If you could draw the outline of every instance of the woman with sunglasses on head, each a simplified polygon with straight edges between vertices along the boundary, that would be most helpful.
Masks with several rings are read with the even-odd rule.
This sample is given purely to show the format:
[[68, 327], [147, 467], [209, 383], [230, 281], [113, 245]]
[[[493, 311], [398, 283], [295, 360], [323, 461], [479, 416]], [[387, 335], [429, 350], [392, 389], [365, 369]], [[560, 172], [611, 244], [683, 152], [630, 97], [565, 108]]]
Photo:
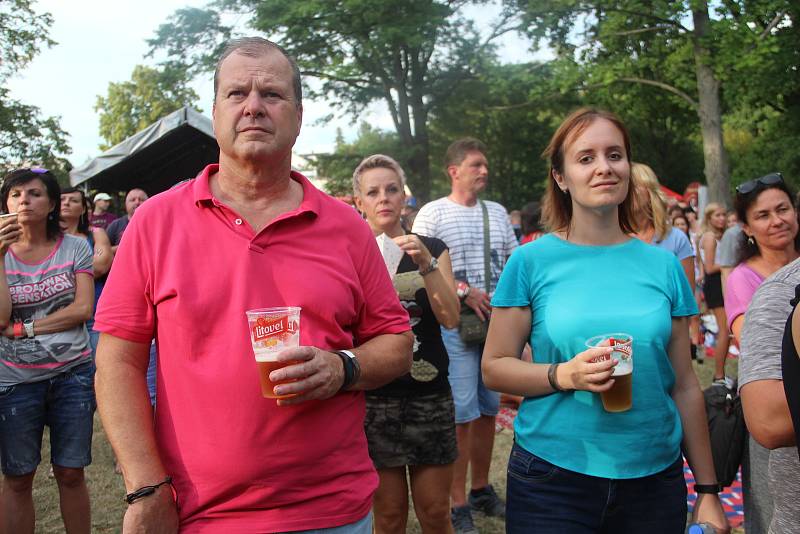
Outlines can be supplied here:
[[454, 329], [459, 323], [459, 305], [448, 249], [441, 240], [409, 233], [401, 224], [401, 215], [405, 202], [405, 176], [399, 164], [388, 156], [377, 154], [365, 158], [353, 172], [354, 202], [377, 237], [383, 234], [394, 241], [403, 253], [393, 281], [401, 302], [408, 312], [415, 339], [412, 369], [409, 373], [380, 388], [367, 392], [365, 429], [370, 455], [380, 478], [373, 509], [376, 534], [406, 532], [409, 486], [414, 507], [423, 533], [453, 533], [450, 512], [450, 490], [457, 451], [454, 406], [448, 376], [449, 359], [440, 333], [440, 325]]
[[[91, 206], [83, 191], [73, 187], [62, 189], [60, 214], [62, 231], [66, 234], [73, 235], [86, 239], [93, 251], [93, 272], [95, 280], [95, 310], [102, 288], [102, 282], [97, 281], [107, 274], [110, 269], [113, 258], [111, 243], [105, 231], [101, 228], [90, 226], [89, 219], [91, 212]], [[94, 318], [92, 317], [87, 323], [93, 354], [96, 350], [99, 333], [93, 330]]]
[[779, 173], [774, 173], [744, 183], [736, 188], [735, 210], [738, 218], [742, 223], [742, 232], [738, 246], [737, 265], [728, 276], [725, 292], [725, 307], [728, 325], [734, 337], [738, 339], [744, 322], [744, 314], [755, 291], [765, 278], [800, 256], [800, 239], [797, 214], [792, 202], [792, 193]]
[[[488, 388], [525, 397], [515, 421], [515, 441], [508, 464], [506, 531], [510, 534], [592, 534], [596, 533], [679, 534], [685, 530], [687, 510], [682, 448], [694, 473], [699, 498], [694, 509], [694, 520], [713, 523], [721, 534], [729, 528], [718, 497], [702, 394], [691, 365], [687, 317], [698, 312], [688, 283], [676, 255], [633, 238], [633, 189], [630, 183], [630, 142], [626, 128], [614, 114], [585, 107], [572, 113], [558, 128], [544, 153], [551, 163], [543, 209], [548, 234], [516, 250], [507, 264], [492, 300], [493, 313], [482, 361], [483, 379]], [[600, 395], [615, 386], [614, 369], [619, 363], [608, 344], [587, 345], [589, 339], [608, 332], [628, 332], [633, 346], [632, 403], [625, 412], [605, 409]], [[532, 346], [533, 363], [518, 358], [526, 342]]]
[[[792, 203], [792, 193], [779, 173], [774, 173], [743, 183], [736, 188], [735, 209], [742, 225], [738, 246], [737, 265], [728, 275], [725, 290], [725, 307], [729, 326], [734, 337], [741, 340], [746, 312], [757, 289], [765, 279], [800, 256], [800, 237], [796, 210]], [[757, 532], [769, 526], [772, 507], [772, 497], [766, 486], [766, 474], [769, 468], [769, 451], [750, 436], [742, 465], [742, 471], [746, 529]], [[745, 414], [760, 414], [760, 420], [768, 421], [772, 412], [770, 399], [775, 399], [774, 393], [783, 394], [781, 382], [772, 380], [758, 380], [743, 385], [740, 391]], [[752, 426], [754, 422], [751, 416], [747, 425]], [[740, 362], [740, 366], [745, 363], [744, 358]]]
[[32, 490], [34, 476], [41, 459], [41, 442], [45, 424], [50, 428], [51, 460], [60, 496], [61, 512], [66, 532], [89, 533], [91, 524], [89, 497], [83, 469], [91, 463], [91, 443], [95, 402], [93, 387], [94, 365], [85, 322], [91, 317], [94, 300], [91, 250], [85, 239], [63, 234], [59, 226], [60, 188], [54, 176], [44, 169], [19, 169], [6, 175], [0, 188], [0, 207], [4, 213], [17, 215], [0, 219], [0, 255], [4, 259], [0, 281], [0, 325], [3, 329], [0, 339], [0, 456], [4, 476], [2, 498], [7, 533], [33, 533], [35, 523]]
[[730, 342], [729, 332], [727, 328], [721, 277], [721, 268], [718, 262], [718, 247], [727, 224], [727, 212], [721, 204], [711, 202], [706, 206], [701, 226], [702, 233], [698, 241], [698, 248], [705, 273], [703, 291], [707, 308], [713, 314], [717, 326], [716, 341], [714, 351], [715, 365], [714, 382], [725, 382], [725, 362], [729, 350]]

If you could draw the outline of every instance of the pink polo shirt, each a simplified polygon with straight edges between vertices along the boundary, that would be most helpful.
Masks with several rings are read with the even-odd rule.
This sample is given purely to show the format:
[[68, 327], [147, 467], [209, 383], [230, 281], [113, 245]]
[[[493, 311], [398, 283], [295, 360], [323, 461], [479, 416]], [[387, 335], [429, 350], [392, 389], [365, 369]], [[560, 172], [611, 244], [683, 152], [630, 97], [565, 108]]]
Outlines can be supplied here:
[[370, 229], [353, 209], [317, 190], [304, 176], [292, 172], [292, 178], [303, 186], [303, 200], [299, 208], [277, 218], [258, 234], [234, 212], [212, 196], [208, 181], [219, 166], [210, 164], [198, 177], [150, 199], [140, 207], [126, 230], [98, 306], [95, 329], [130, 341], [147, 343], [155, 334], [158, 348], [156, 436], [163, 461], [177, 488], [182, 533], [245, 533], [302, 530], [344, 525], [367, 515], [377, 482], [363, 430], [364, 393], [343, 393], [326, 400], [286, 408], [262, 397], [245, 314], [246, 309], [288, 305], [301, 306], [301, 344], [328, 349], [352, 348], [380, 334], [395, 334], [409, 330], [408, 317], [398, 300]]

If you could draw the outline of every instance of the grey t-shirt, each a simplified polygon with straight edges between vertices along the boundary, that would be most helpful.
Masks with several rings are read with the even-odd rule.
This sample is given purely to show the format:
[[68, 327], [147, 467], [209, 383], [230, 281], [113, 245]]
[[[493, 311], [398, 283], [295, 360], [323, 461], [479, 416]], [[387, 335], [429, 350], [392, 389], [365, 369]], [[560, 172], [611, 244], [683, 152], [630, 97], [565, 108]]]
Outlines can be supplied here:
[[716, 258], [717, 263], [722, 267], [735, 267], [736, 265], [738, 248], [742, 231], [740, 223], [726, 230], [723, 235], [717, 247]]
[[[745, 315], [745, 321], [742, 333], [739, 369], [739, 387], [758, 380], [782, 380], [781, 357], [782, 342], [785, 324], [792, 308], [790, 302], [795, 293], [795, 288], [800, 282], [800, 258], [774, 273], [759, 286]], [[773, 511], [769, 534], [800, 534], [800, 461], [798, 457], [797, 447], [786, 447], [770, 451], [768, 473], [751, 472], [751, 478], [767, 476], [773, 503]]]
[[[91, 277], [93, 252], [85, 238], [65, 234], [57, 243], [52, 253], [39, 264], [29, 264], [22, 261], [10, 250], [5, 256], [5, 268], [12, 304], [11, 321], [16, 322], [40, 319], [71, 304], [75, 298], [77, 273], [86, 273]], [[50, 334], [39, 334], [32, 338], [12, 339], [0, 336], [0, 386], [8, 386], [45, 380], [91, 360], [88, 332], [84, 323], [66, 330]]]

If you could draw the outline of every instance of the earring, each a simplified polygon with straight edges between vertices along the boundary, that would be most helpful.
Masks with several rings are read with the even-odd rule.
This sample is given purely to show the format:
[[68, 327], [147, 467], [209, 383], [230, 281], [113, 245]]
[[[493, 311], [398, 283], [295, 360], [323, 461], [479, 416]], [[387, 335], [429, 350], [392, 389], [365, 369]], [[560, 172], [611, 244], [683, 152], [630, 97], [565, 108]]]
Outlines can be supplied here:
[[753, 246], [755, 245], [755, 241], [753, 237], [752, 236], [748, 236], [747, 241], [748, 245]]

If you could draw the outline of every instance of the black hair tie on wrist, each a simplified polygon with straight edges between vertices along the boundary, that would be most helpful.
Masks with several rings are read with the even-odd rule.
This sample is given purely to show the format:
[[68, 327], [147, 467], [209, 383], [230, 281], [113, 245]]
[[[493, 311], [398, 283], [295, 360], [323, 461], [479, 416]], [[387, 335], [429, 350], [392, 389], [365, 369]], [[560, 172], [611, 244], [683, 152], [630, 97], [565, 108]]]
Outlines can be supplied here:
[[125, 496], [125, 501], [130, 505], [143, 498], [152, 495], [160, 487], [164, 485], [172, 485], [172, 476], [167, 476], [165, 480], [157, 484], [148, 486], [144, 486]]

